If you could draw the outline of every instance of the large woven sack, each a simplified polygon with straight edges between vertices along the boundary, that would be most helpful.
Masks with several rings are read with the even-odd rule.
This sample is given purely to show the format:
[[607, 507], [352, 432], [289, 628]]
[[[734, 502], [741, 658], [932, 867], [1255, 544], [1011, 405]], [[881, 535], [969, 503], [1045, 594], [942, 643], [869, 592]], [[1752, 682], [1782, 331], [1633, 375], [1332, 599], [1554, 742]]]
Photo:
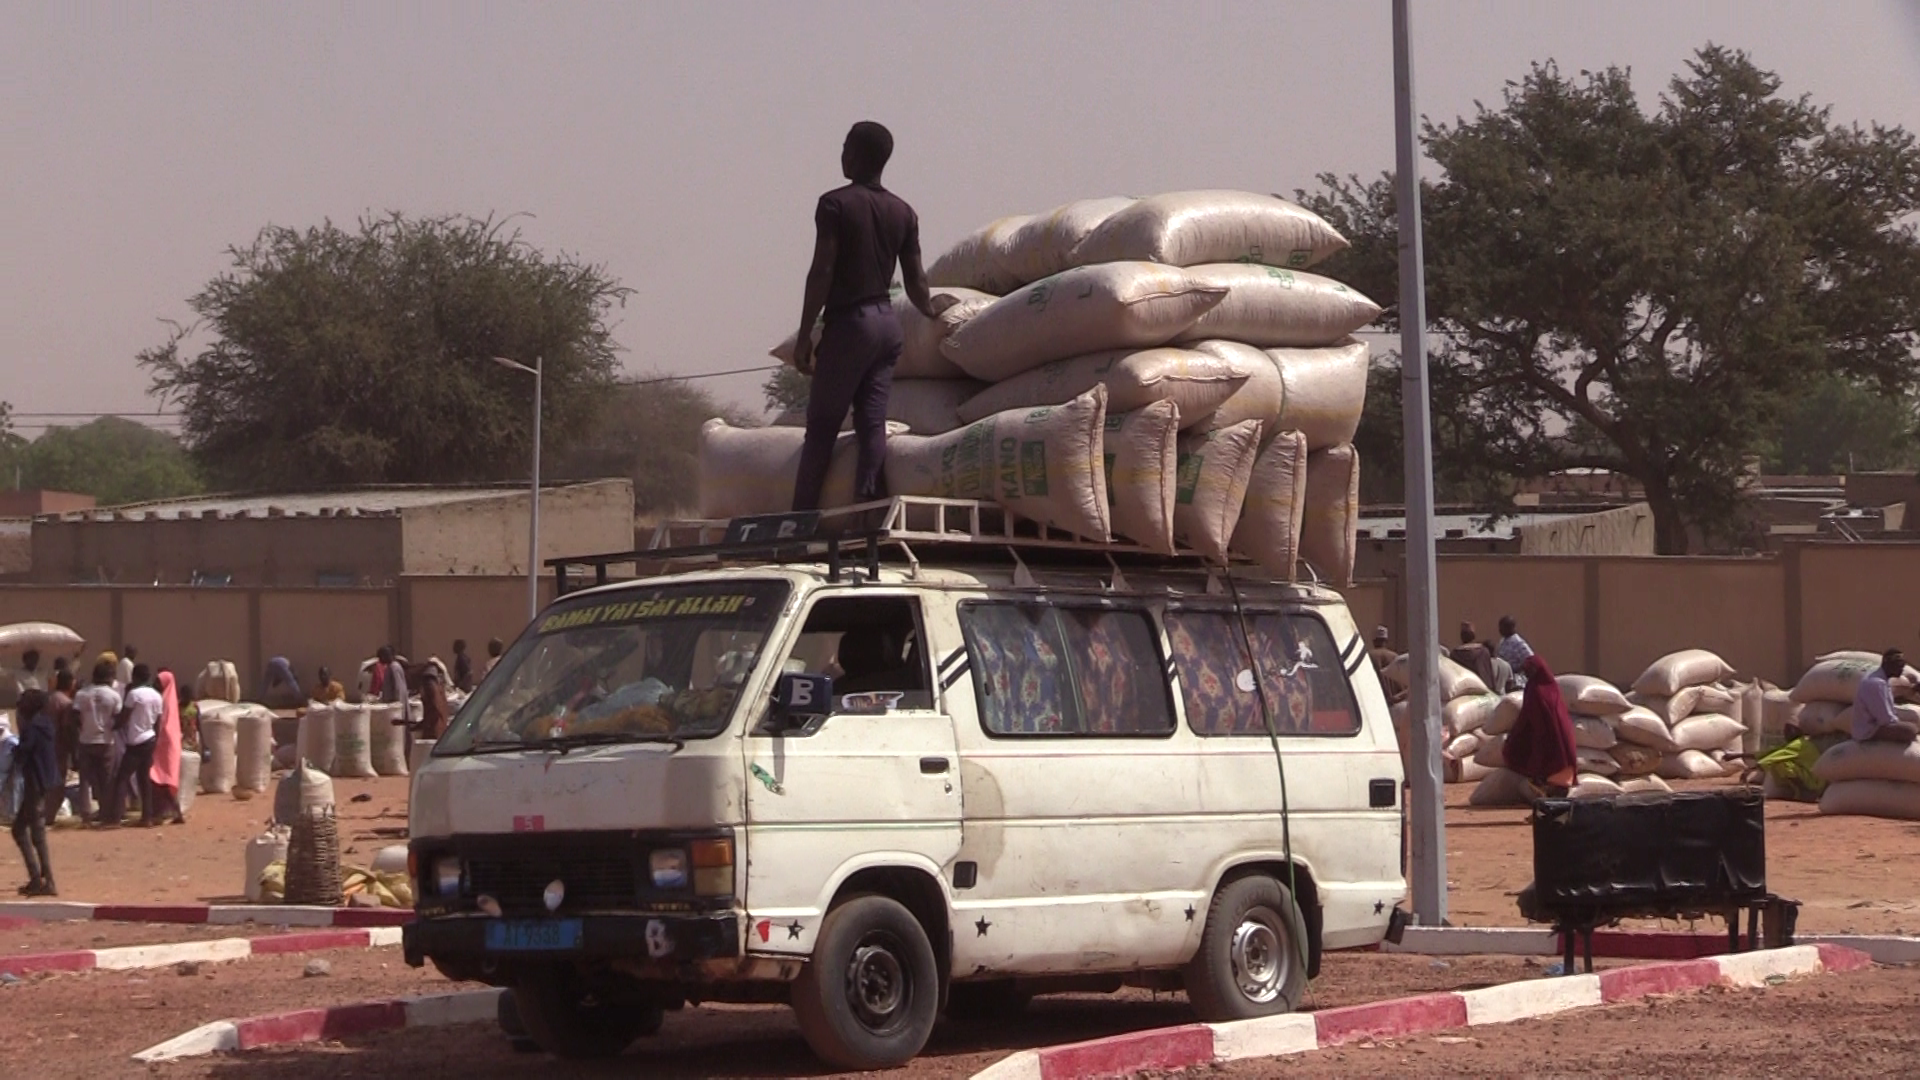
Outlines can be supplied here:
[[[937, 380], [964, 379], [966, 373], [940, 352], [940, 342], [955, 328], [963, 324], [998, 299], [996, 295], [965, 288], [941, 288], [932, 290], [932, 296], [950, 296], [957, 301], [935, 318], [929, 319], [910, 303], [902, 291], [896, 287], [892, 294], [892, 305], [902, 330], [902, 352], [895, 366], [895, 380]], [[791, 334], [769, 352], [787, 366], [792, 364], [797, 335]], [[812, 337], [815, 345], [819, 344], [824, 326], [816, 324]]]
[[[697, 490], [700, 515], [716, 519], [755, 514], [783, 512], [791, 508], [804, 436], [803, 428], [787, 427], [738, 428], [717, 417], [702, 426], [697, 465]], [[857, 450], [854, 436], [844, 433], [837, 437], [819, 503], [826, 508], [850, 505], [855, 501]], [[889, 454], [898, 434], [904, 434], [905, 426], [889, 422]]]
[[1695, 686], [1682, 688], [1672, 695], [1653, 695], [1634, 690], [1625, 696], [1633, 706], [1648, 710], [1669, 726], [1684, 719], [1695, 711], [1703, 688]]
[[1447, 701], [1442, 710], [1443, 721], [1449, 730], [1463, 734], [1484, 730], [1498, 709], [1502, 700], [1499, 696], [1490, 693], [1469, 695]]
[[1075, 264], [1141, 260], [1186, 267], [1239, 261], [1304, 269], [1347, 247], [1349, 242], [1321, 217], [1281, 197], [1234, 190], [1195, 190], [1168, 193], [1140, 199], [1106, 217], [1072, 253]]
[[1619, 690], [1603, 680], [1588, 675], [1572, 674], [1559, 676], [1557, 680], [1569, 713], [1603, 717], [1621, 715], [1634, 707]]
[[[1304, 498], [1300, 519], [1299, 555], [1327, 581], [1338, 587], [1351, 586], [1357, 554], [1357, 529], [1359, 517], [1359, 457], [1351, 444], [1312, 452], [1307, 458]], [[1304, 435], [1294, 433], [1303, 448], [1308, 444]]]
[[[1460, 665], [1444, 654], [1436, 656], [1440, 701], [1447, 702], [1461, 697], [1487, 695], [1491, 693], [1482, 680], [1472, 671]], [[1409, 657], [1403, 653], [1381, 671], [1381, 678], [1399, 689], [1408, 689], [1410, 684]], [[1516, 706], [1519, 695], [1515, 694]]]
[[1619, 781], [1622, 794], [1639, 794], [1670, 793], [1674, 790], [1665, 781], [1654, 775], [1645, 775]]
[[1675, 753], [1670, 753], [1663, 756], [1657, 775], [1666, 780], [1711, 779], [1726, 775], [1726, 767], [1706, 753], [1698, 750], [1685, 749]]
[[225, 708], [201, 714], [198, 724], [201, 742], [208, 754], [200, 778], [202, 793], [227, 794], [234, 788], [237, 758], [237, 721]]
[[1715, 683], [1734, 674], [1734, 669], [1715, 653], [1699, 649], [1688, 649], [1668, 654], [1653, 662], [1632, 685], [1631, 690], [1641, 694], [1669, 697], [1684, 688]]
[[1245, 421], [1225, 428], [1185, 433], [1179, 437], [1173, 521], [1176, 541], [1210, 560], [1224, 563], [1259, 453], [1261, 426], [1258, 421]]
[[1231, 536], [1230, 549], [1251, 558], [1276, 579], [1294, 581], [1297, 562], [1301, 555], [1302, 508], [1307, 496], [1308, 465], [1304, 439], [1291, 431], [1271, 440], [1258, 456], [1249, 477], [1240, 517]]
[[1473, 759], [1475, 763], [1488, 768], [1499, 768], [1504, 766], [1504, 745], [1507, 735], [1482, 736]]
[[[889, 394], [886, 413], [890, 426], [900, 425], [901, 431], [924, 435], [941, 434], [961, 426], [957, 410], [959, 405], [976, 395], [987, 385], [963, 376], [950, 379], [895, 379]], [[796, 407], [779, 413], [770, 425], [791, 428], [805, 428], [807, 421], [805, 407]], [[839, 427], [842, 432], [852, 432], [852, 410]]]
[[203, 763], [200, 752], [183, 746], [180, 756], [178, 780], [176, 795], [180, 812], [184, 815], [190, 812], [199, 791], [199, 777]]
[[1501, 696], [1483, 727], [1484, 734], [1507, 734], [1517, 722], [1524, 702], [1524, 692], [1515, 691]]
[[1871, 816], [1899, 820], [1920, 820], [1920, 784], [1886, 780], [1867, 779], [1845, 781], [1829, 784], [1821, 795], [1818, 808], [1822, 814]]
[[1722, 714], [1703, 713], [1695, 715], [1672, 726], [1671, 733], [1674, 743], [1683, 750], [1687, 749], [1706, 751], [1725, 748], [1731, 740], [1737, 740], [1744, 730], [1737, 720]]
[[348, 778], [371, 778], [378, 775], [372, 762], [369, 711], [364, 708], [332, 712], [335, 751], [332, 766], [328, 771], [333, 777]]
[[285, 826], [307, 812], [333, 807], [335, 800], [331, 777], [308, 762], [304, 762], [279, 780], [274, 793], [274, 820]]
[[1475, 731], [1456, 735], [1449, 741], [1444, 751], [1447, 757], [1456, 760], [1472, 759], [1483, 742], [1482, 737]]
[[1011, 291], [1028, 282], [1016, 280], [1007, 264], [1012, 235], [1030, 221], [1033, 215], [1014, 215], [994, 220], [967, 234], [927, 266], [927, 279], [933, 287], [960, 287], [1001, 295]]
[[1502, 767], [1493, 770], [1482, 779], [1469, 796], [1469, 805], [1487, 807], [1528, 805], [1541, 793], [1532, 783], [1519, 774]]
[[1859, 742], [1849, 739], [1837, 743], [1825, 751], [1814, 766], [1814, 775], [1827, 783], [1858, 780], [1883, 780], [1920, 785], [1920, 744], [1901, 744], [1881, 741]]
[[[1881, 656], [1872, 653], [1850, 651], [1828, 654], [1819, 659], [1801, 678], [1791, 693], [1792, 700], [1802, 705], [1817, 701], [1830, 701], [1851, 704], [1861, 680], [1881, 665]], [[1920, 673], [1909, 664], [1902, 677], [1909, 684], [1920, 683]]]
[[1370, 357], [1367, 344], [1350, 339], [1344, 342], [1323, 348], [1279, 348], [1265, 350], [1275, 365], [1284, 386], [1284, 408], [1277, 422], [1282, 429], [1298, 430], [1307, 438], [1309, 447], [1316, 450], [1352, 442], [1358, 430], [1365, 403]]
[[1576, 715], [1571, 717], [1575, 731], [1576, 745], [1581, 748], [1603, 751], [1609, 750], [1618, 744], [1619, 739], [1613, 727], [1607, 720], [1597, 717], [1582, 715]]
[[195, 699], [201, 701], [209, 699], [230, 703], [239, 701], [242, 692], [240, 687], [237, 668], [229, 661], [215, 660], [209, 662], [201, 672], [196, 676], [194, 686]]
[[1577, 771], [1582, 774], [1590, 774], [1608, 777], [1613, 777], [1619, 773], [1621, 767], [1607, 750], [1581, 747], [1577, 751]]
[[272, 774], [273, 731], [274, 713], [259, 705], [241, 705], [230, 711], [237, 724], [234, 789], [262, 793], [267, 790]]
[[1158, 401], [1128, 413], [1108, 413], [1103, 438], [1106, 488], [1110, 499], [1112, 532], [1162, 554], [1174, 554], [1174, 511], [1177, 474], [1178, 408], [1172, 401]]
[[1664, 756], [1663, 750], [1621, 741], [1609, 753], [1617, 765], [1616, 775], [1631, 777], [1653, 775], [1659, 768]]
[[248, 902], [257, 903], [265, 899], [261, 884], [262, 873], [273, 863], [284, 863], [288, 846], [288, 831], [283, 828], [269, 828], [264, 834], [247, 841], [243, 854], [245, 879], [243, 885], [243, 892]]
[[1680, 749], [1673, 739], [1669, 725], [1647, 708], [1635, 706], [1612, 718], [1616, 733], [1622, 741], [1655, 749], [1664, 752], [1674, 752]]
[[904, 436], [891, 440], [885, 473], [888, 489], [896, 495], [990, 500], [1023, 517], [1071, 532], [1085, 539], [1106, 541], [1112, 538], [1104, 466], [1105, 387], [1099, 386], [1061, 406], [1005, 411], [945, 435], [929, 437]]
[[1575, 799], [1592, 799], [1621, 794], [1623, 790], [1621, 786], [1605, 776], [1588, 773], [1583, 773], [1577, 776], [1576, 783], [1569, 789], [1569, 797]]
[[1115, 262], [1075, 268], [1024, 287], [1000, 299], [951, 332], [941, 344], [943, 354], [975, 378], [996, 382], [1025, 372], [1049, 361], [1115, 349], [1142, 349], [1167, 344], [1225, 297], [1225, 290], [1200, 285], [1178, 268], [1141, 262]]
[[315, 706], [307, 710], [301, 717], [297, 739], [300, 759], [321, 772], [328, 773], [332, 771], [336, 754], [335, 715], [330, 706]]
[[393, 722], [403, 716], [402, 706], [395, 703], [375, 706], [355, 706], [335, 704], [336, 711], [358, 709], [367, 713], [372, 764], [375, 772], [381, 776], [408, 776], [408, 767], [405, 728]]
[[1382, 309], [1361, 293], [1339, 282], [1315, 274], [1283, 268], [1244, 263], [1192, 266], [1187, 272], [1200, 282], [1229, 288], [1228, 296], [1182, 335], [1182, 340], [1217, 338], [1238, 341], [1261, 347], [1314, 347], [1334, 344], [1374, 320]]
[[1734, 715], [1734, 711], [1739, 707], [1739, 697], [1731, 688], [1709, 685], [1697, 687], [1698, 693], [1692, 711], [1687, 715], [1695, 715], [1703, 713], [1712, 713], [1724, 715]]
[[1761, 742], [1764, 750], [1770, 750], [1784, 744], [1787, 740], [1786, 728], [1797, 725], [1805, 707], [1792, 701], [1790, 692], [1779, 688], [1764, 690], [1762, 708], [1762, 731]]
[[1285, 403], [1285, 384], [1276, 364], [1266, 352], [1239, 342], [1210, 339], [1191, 343], [1185, 347], [1211, 356], [1249, 374], [1243, 383], [1198, 426], [1209, 428], [1220, 428], [1250, 420], [1261, 422], [1263, 439], [1269, 441], [1285, 429], [1279, 426]]
[[927, 271], [930, 283], [960, 285], [1002, 293], [1075, 266], [1074, 253], [1089, 234], [1115, 212], [1132, 204], [1132, 197], [1105, 197], [1077, 200], [1040, 213], [1002, 218], [968, 235], [932, 262]]
[[1004, 410], [1064, 403], [1098, 385], [1107, 387], [1109, 412], [1128, 412], [1164, 399], [1177, 404], [1183, 429], [1198, 426], [1245, 384], [1254, 371], [1254, 362], [1248, 355], [1166, 347], [1141, 350], [1111, 351], [1053, 361], [985, 388], [956, 408], [959, 421], [967, 424]]
[[1750, 756], [1757, 756], [1762, 753], [1766, 684], [1757, 680], [1742, 686], [1740, 694], [1739, 712], [1735, 716], [1743, 723], [1745, 730], [1742, 745], [1743, 752]]

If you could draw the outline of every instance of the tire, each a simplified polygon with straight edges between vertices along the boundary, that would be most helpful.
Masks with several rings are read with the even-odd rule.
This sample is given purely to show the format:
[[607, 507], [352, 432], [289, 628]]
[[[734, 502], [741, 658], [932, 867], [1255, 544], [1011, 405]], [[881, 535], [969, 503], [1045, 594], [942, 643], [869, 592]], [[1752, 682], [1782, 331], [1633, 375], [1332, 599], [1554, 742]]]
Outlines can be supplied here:
[[953, 1022], [967, 1024], [982, 1024], [1013, 1019], [1023, 1014], [1031, 1000], [1033, 995], [1021, 991], [1013, 980], [954, 984], [949, 987], [946, 1015]]
[[570, 971], [564, 970], [534, 976], [516, 984], [512, 990], [514, 1010], [527, 1035], [553, 1056], [571, 1059], [590, 1059], [616, 1057], [639, 1038], [658, 1032], [665, 1018], [662, 1006], [637, 995], [619, 993], [617, 987], [591, 986]]
[[922, 1049], [931, 1033], [939, 1007], [939, 974], [934, 953], [923, 928], [904, 906], [885, 896], [866, 895], [853, 898], [832, 909], [824, 920], [809, 963], [792, 988], [792, 1000], [802, 1034], [818, 1058], [834, 1067], [849, 1070], [888, 1069], [908, 1062]]
[[1183, 973], [1189, 999], [1196, 1013], [1204, 1021], [1230, 1021], [1291, 1012], [1299, 1003], [1307, 982], [1306, 967], [1294, 940], [1294, 927], [1303, 924], [1288, 888], [1268, 876], [1254, 875], [1231, 880], [1218, 890], [1210, 906], [1200, 948]]

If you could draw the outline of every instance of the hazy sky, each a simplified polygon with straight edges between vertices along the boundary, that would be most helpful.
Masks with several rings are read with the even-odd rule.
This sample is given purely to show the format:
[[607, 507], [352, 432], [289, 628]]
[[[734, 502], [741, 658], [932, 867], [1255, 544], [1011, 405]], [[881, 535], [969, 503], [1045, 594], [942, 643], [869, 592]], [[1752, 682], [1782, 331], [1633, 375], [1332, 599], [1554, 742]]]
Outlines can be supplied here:
[[[226, 264], [221, 250], [270, 223], [299, 226], [382, 211], [520, 214], [525, 238], [602, 263], [637, 292], [615, 318], [629, 371], [686, 374], [753, 366], [797, 320], [815, 196], [837, 183], [837, 147], [850, 121], [881, 119], [898, 140], [887, 182], [918, 208], [929, 257], [982, 221], [1079, 197], [1204, 187], [1290, 192], [1323, 171], [1377, 173], [1393, 160], [1388, 0], [1231, 3], [902, 3], [30, 4], [6, 0], [0, 9], [0, 392], [21, 413], [154, 409], [133, 354], [165, 337], [162, 319], [188, 319], [185, 299]], [[1626, 64], [1648, 98], [1706, 41], [1743, 48], [1844, 119], [1920, 126], [1920, 0], [1607, 0], [1416, 0], [1417, 107], [1447, 120], [1497, 96], [1532, 61], [1554, 57], [1566, 71]], [[758, 404], [759, 375], [708, 381], [725, 399]]]

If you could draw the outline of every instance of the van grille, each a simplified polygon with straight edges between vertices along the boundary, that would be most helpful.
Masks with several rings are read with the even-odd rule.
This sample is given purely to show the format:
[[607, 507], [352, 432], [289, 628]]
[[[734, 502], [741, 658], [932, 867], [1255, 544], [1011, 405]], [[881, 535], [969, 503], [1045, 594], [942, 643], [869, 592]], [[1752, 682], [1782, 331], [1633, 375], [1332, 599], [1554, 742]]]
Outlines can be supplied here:
[[488, 894], [499, 902], [504, 912], [519, 914], [544, 913], [543, 893], [549, 883], [557, 879], [566, 885], [561, 911], [635, 909], [640, 889], [638, 860], [631, 855], [602, 852], [557, 853], [549, 852], [527, 853], [524, 858], [476, 857], [467, 860], [468, 885], [464, 891], [471, 897]]

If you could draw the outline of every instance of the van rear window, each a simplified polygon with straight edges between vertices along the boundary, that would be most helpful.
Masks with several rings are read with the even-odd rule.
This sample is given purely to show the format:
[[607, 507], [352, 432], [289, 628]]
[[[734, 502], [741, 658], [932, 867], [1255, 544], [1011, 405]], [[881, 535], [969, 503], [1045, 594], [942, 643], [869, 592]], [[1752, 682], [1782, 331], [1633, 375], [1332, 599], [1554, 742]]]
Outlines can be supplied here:
[[1152, 626], [1143, 611], [1019, 602], [986, 601], [961, 604], [960, 618], [971, 660], [982, 726], [991, 735], [1163, 736], [1172, 733], [1175, 723]]
[[[1306, 614], [1247, 613], [1244, 639], [1238, 617], [1233, 612], [1182, 610], [1167, 612], [1165, 622], [1190, 729], [1202, 736], [1266, 735], [1260, 700], [1252, 682], [1252, 671], [1257, 667], [1277, 732], [1283, 735], [1354, 735], [1360, 730], [1359, 714], [1330, 633], [1323, 621]], [[1254, 657], [1247, 656], [1247, 639], [1251, 640]]]

